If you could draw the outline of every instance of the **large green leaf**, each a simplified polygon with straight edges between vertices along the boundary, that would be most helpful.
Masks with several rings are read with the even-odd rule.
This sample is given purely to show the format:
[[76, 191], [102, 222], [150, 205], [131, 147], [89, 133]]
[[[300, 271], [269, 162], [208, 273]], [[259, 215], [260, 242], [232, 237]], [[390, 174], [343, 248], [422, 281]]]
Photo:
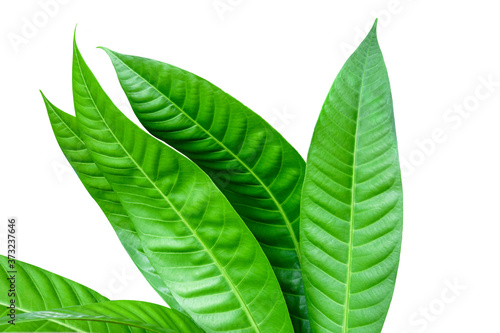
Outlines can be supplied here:
[[[110, 301], [106, 302], [61, 308], [20, 314], [16, 316], [15, 325], [8, 324], [9, 317], [0, 318], [0, 332], [73, 332], [130, 333], [154, 332], [161, 333], [191, 333], [203, 332], [185, 315], [177, 311], [155, 304], [136, 301]], [[47, 329], [48, 325], [52, 328]]]
[[378, 43], [375, 25], [364, 41], [347, 61], [334, 82], [319, 117], [308, 154], [308, 161], [301, 205], [301, 230], [302, 264], [311, 325], [316, 332], [368, 333], [381, 331], [393, 293], [399, 258], [402, 234], [402, 189], [391, 93], [387, 72]]
[[[0, 317], [6, 316], [10, 314], [11, 299], [15, 299], [15, 310], [16, 316], [26, 312], [49, 310], [53, 308], [57, 308], [95, 303], [108, 301], [108, 299], [94, 291], [80, 284], [19, 260], [11, 261], [5, 256], [0, 255], [0, 303]], [[48, 322], [38, 328], [40, 332], [56, 331], [65, 325], [64, 322], [57, 324]], [[34, 331], [26, 326], [16, 324], [16, 327], [20, 327], [25, 331]], [[15, 278], [14, 283], [15, 287], [11, 289], [11, 280], [7, 279], [12, 276]], [[75, 326], [81, 328], [87, 325], [78, 324]], [[1, 324], [6, 323], [2, 319]]]
[[297, 332], [309, 332], [309, 327], [299, 260], [299, 207], [305, 164], [298, 152], [268, 123], [241, 103], [211, 83], [193, 74], [168, 64], [153, 60], [120, 54], [104, 48], [112, 60], [122, 87], [126, 94], [137, 117], [150, 133], [186, 155], [206, 172], [225, 195], [253, 233], [261, 245], [276, 273], [284, 294]]
[[104, 92], [81, 56], [75, 42], [73, 65], [73, 93], [78, 124], [82, 137], [94, 161], [109, 182], [122, 203], [137, 231], [146, 254], [151, 263], [179, 303], [202, 328], [210, 332], [221, 331], [258, 332], [292, 332], [292, 326], [284, 299], [273, 271], [260, 246], [231, 205], [206, 174], [187, 158], [148, 135], [121, 113]]
[[161, 279], [149, 261], [142, 248], [141, 242], [136, 230], [114, 191], [95, 163], [80, 136], [76, 118], [57, 108], [42, 94], [48, 113], [52, 128], [58, 143], [64, 154], [90, 195], [94, 198], [108, 219], [125, 249], [148, 282], [166, 302], [169, 306], [179, 311], [184, 311], [173, 297], [169, 289]]

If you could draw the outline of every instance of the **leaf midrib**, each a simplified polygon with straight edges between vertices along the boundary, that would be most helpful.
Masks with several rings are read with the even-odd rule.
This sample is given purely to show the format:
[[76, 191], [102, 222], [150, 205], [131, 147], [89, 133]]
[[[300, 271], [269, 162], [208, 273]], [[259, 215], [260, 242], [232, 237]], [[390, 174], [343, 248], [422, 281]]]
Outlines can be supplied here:
[[[261, 332], [261, 331], [243, 300], [242, 296], [233, 284], [232, 281], [223, 268], [202, 240], [198, 236], [177, 209], [156, 185], [151, 179], [132, 157], [115, 135], [106, 121], [96, 104], [85, 79], [83, 79], [83, 83], [96, 110], [111, 134], [130, 159], [145, 177], [171, 207], [188, 228], [196, 239], [197, 239], [211, 258], [237, 297], [252, 326], [257, 332]], [[81, 76], [84, 78], [80, 63], [79, 57], [77, 55], [78, 66]]]
[[[49, 321], [71, 329], [77, 332], [85, 333], [86, 331], [72, 325], [64, 323], [64, 320], [86, 321], [97, 322], [101, 322], [114, 324], [126, 326], [134, 327], [157, 333], [162, 333], [169, 332], [175, 333], [175, 331], [171, 329], [166, 329], [159, 330], [148, 327], [142, 326], [138, 324], [126, 323], [112, 317], [105, 317], [109, 320], [104, 319], [90, 318], [71, 318], [61, 319], [39, 318], [35, 318], [23, 320], [20, 320], [20, 323], [26, 322], [41, 321]], [[27, 314], [40, 312], [57, 311], [51, 309], [35, 311], [31, 311], [18, 307], [15, 308], [25, 312], [22, 314]], [[9, 305], [0, 301], [0, 305], [7, 306]], [[85, 304], [82, 304], [78, 306], [85, 306]]]
[[[84, 333], [86, 331], [81, 330], [77, 327], [64, 323], [54, 319], [38, 319], [41, 320], [45, 320], [50, 321], [55, 323], [74, 330], [77, 332], [82, 332]], [[24, 313], [39, 312], [37, 311], [32, 311], [16, 306], [16, 310], [17, 309], [24, 312]], [[1, 302], [0, 301], [0, 305], [7, 306], [8, 308], [9, 304]], [[43, 311], [48, 311], [46, 310], [40, 310]]]
[[356, 121], [356, 125], [353, 161], [353, 170], [351, 188], [352, 188], [351, 197], [351, 207], [349, 228], [350, 226], [349, 234], [350, 232], [348, 259], [346, 288], [345, 305], [344, 311], [343, 330], [344, 333], [348, 333], [349, 329], [348, 323], [350, 306], [350, 294], [352, 274], [352, 261], [354, 233], [354, 223], [355, 201], [356, 175], [357, 148], [359, 135], [359, 127], [361, 108], [361, 103], [368, 60], [374, 35], [372, 34], [368, 44], [368, 48], [361, 81], [361, 85], [358, 103], [358, 107]]
[[276, 206], [282, 216], [286, 226], [291, 236], [294, 246], [295, 251], [300, 264], [301, 259], [299, 243], [292, 228], [291, 223], [288, 217], [284, 211], [282, 206], [270, 190], [251, 168], [242, 160], [231, 150], [224, 144], [214, 136], [181, 108], [175, 103], [167, 96], [159, 90], [147, 80], [111, 52], [114, 58], [118, 60], [126, 67], [131, 71], [135, 73], [146, 83], [155, 90], [162, 96], [166, 99], [191, 121], [211, 138], [218, 144], [228, 152], [234, 158], [242, 165], [247, 169], [250, 174], [254, 177], [265, 190]]
[[[85, 146], [85, 149], [87, 149], [85, 142], [81, 138], [72, 128], [67, 121], [64, 120], [54, 108], [50, 106], [53, 113], [57, 116], [60, 121], [79, 141], [79, 142]], [[135, 264], [142, 273], [146, 273], [150, 276], [154, 276], [160, 278], [158, 273], [155, 268], [151, 265], [150, 260], [146, 258], [152, 271], [147, 270], [150, 268], [138, 263], [132, 258]], [[160, 295], [170, 307], [169, 302], [176, 302], [168, 288], [166, 293], [164, 290], [160, 290], [158, 286], [152, 286]], [[139, 237], [137, 231], [135, 230], [125, 228], [115, 223], [111, 223], [113, 228], [117, 228], [125, 232], [131, 233]], [[125, 249], [129, 249], [142, 255], [145, 255], [144, 251], [140, 251], [138, 248], [130, 247], [128, 244], [122, 243]], [[109, 220], [108, 214], [115, 215], [121, 215], [116, 213], [105, 213]], [[113, 203], [117, 203], [107, 200], [103, 199], [99, 199], [99, 201], [108, 201]], [[131, 218], [127, 215], [122, 215], [129, 220]], [[167, 300], [163, 297], [170, 297], [171, 299]], [[149, 283], [151, 283], [148, 278], [144, 276]], [[85, 186], [90, 192], [89, 188], [85, 184]], [[179, 304], [178, 306], [181, 310], [182, 309]], [[95, 165], [95, 161], [91, 163]], [[117, 202], [122, 205], [120, 201]], [[178, 311], [180, 309], [174, 308]], [[128, 254], [132, 257], [132, 255]]]
[[64, 125], [80, 142], [84, 144], [80, 137], [67, 123], [59, 114], [54, 108], [53, 106], [49, 104], [49, 106], [53, 114], [55, 114], [59, 121], [64, 124]]

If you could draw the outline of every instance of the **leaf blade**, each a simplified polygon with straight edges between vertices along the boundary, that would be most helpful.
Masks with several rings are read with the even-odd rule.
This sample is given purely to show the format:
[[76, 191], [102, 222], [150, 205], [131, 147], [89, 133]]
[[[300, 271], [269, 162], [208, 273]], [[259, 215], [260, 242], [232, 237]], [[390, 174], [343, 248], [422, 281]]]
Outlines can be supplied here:
[[180, 312], [184, 312], [156, 271], [144, 253], [139, 237], [126, 211], [111, 186], [93, 160], [85, 144], [80, 136], [76, 118], [59, 109], [48, 100], [42, 93], [54, 134], [60, 147], [68, 161], [89, 193], [99, 206], [108, 219], [125, 249], [148, 282], [170, 307]]
[[[15, 260], [15, 266], [11, 267], [11, 263], [7, 257], [0, 255], [0, 286], [5, 292], [0, 294], [0, 318], [9, 315], [11, 299], [15, 299], [16, 315], [29, 312], [49, 310], [54, 307], [56, 308], [90, 304], [109, 301], [108, 299], [93, 290], [73, 281], [30, 264], [23, 262], [19, 260]], [[8, 279], [13, 274], [15, 278], [14, 298], [10, 296], [7, 291], [11, 290], [11, 283]], [[48, 324], [46, 329], [50, 331], [56, 331], [60, 325]], [[11, 273], [14, 268], [16, 273]]]
[[62, 330], [75, 329], [79, 332], [101, 332], [105, 333], [124, 332], [149, 332], [164, 333], [203, 332], [185, 315], [175, 310], [151, 303], [136, 301], [106, 301], [106, 302], [67, 307], [33, 312], [23, 314], [16, 316], [16, 326], [6, 323], [8, 317], [0, 318], [0, 330], [8, 332], [26, 332], [28, 328], [32, 331], [42, 332], [47, 331], [44, 325], [48, 323], [53, 326], [58, 324]]
[[346, 63], [335, 80], [322, 110], [315, 129], [308, 156], [308, 163], [302, 197], [301, 238], [304, 277], [312, 327], [319, 331], [368, 333], [381, 331], [392, 296], [399, 259], [402, 230], [402, 190], [391, 94], [387, 73], [376, 35], [376, 24], [367, 37]]
[[138, 232], [147, 256], [180, 304], [202, 328], [208, 331], [240, 330], [244, 332], [291, 332], [291, 323], [278, 283], [270, 265], [255, 239], [220, 191], [213, 184], [205, 173], [185, 157], [151, 137], [124, 116], [114, 105], [104, 92], [81, 56], [75, 42], [74, 47], [73, 87], [75, 106], [79, 128], [94, 160], [119, 197]]
[[120, 83], [128, 98], [136, 115], [147, 130], [153, 135], [186, 155], [206, 172], [228, 199], [258, 240], [272, 265], [284, 292], [296, 331], [309, 332], [309, 327], [300, 267], [299, 228], [299, 207], [305, 164], [301, 156], [285, 139], [264, 120], [241, 103], [211, 83], [193, 74], [173, 66], [153, 60], [120, 54], [102, 47], [110, 57], [117, 73]]

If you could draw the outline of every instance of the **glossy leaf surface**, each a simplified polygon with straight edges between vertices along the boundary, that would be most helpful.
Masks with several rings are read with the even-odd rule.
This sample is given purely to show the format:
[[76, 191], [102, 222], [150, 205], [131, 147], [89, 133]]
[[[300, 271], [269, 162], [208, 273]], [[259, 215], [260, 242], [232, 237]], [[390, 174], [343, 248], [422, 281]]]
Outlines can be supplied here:
[[308, 156], [308, 162], [302, 197], [301, 230], [302, 264], [311, 325], [315, 332], [356, 333], [373, 333], [381, 331], [393, 293], [399, 258], [402, 234], [402, 189], [392, 102], [388, 76], [376, 35], [375, 25], [366, 38], [346, 63], [333, 83], [316, 125]]
[[206, 172], [225, 195], [253, 233], [261, 245], [275, 271], [284, 293], [297, 332], [309, 332], [309, 327], [299, 260], [299, 207], [305, 164], [298, 152], [268, 123], [244, 105], [211, 83], [191, 73], [166, 63], [139, 57], [124, 55], [105, 49], [111, 59], [121, 84], [139, 120], [151, 134], [185, 154]]
[[[0, 331], [5, 332], [71, 332], [132, 333], [144, 333], [148, 332], [165, 333], [182, 333], [191, 332], [195, 333], [202, 332], [188, 317], [177, 311], [155, 304], [136, 301], [107, 301], [107, 302], [68, 307], [27, 313], [16, 316], [16, 325], [9, 324], [6, 317], [0, 319]], [[48, 325], [52, 326], [50, 330], [45, 330]]]
[[49, 101], [42, 94], [54, 134], [61, 149], [86, 189], [102, 210], [111, 224], [125, 249], [148, 282], [166, 302], [170, 307], [179, 311], [183, 311], [153, 267], [144, 253], [138, 234], [126, 211], [111, 186], [93, 160], [85, 144], [80, 136], [76, 118], [57, 108]]
[[[22, 313], [36, 311], [41, 311], [64, 307], [89, 304], [108, 301], [107, 298], [92, 290], [80, 284], [30, 264], [17, 260], [13, 263], [4, 256], [0, 255], [0, 287], [4, 292], [0, 293], [0, 318], [9, 315], [10, 311], [9, 307], [11, 303], [11, 299], [15, 299], [16, 318]], [[47, 322], [37, 328], [39, 332], [44, 332], [57, 331], [64, 328], [66, 324], [63, 322], [59, 324]], [[30, 325], [14, 325], [22, 330], [20, 331], [34, 331]], [[14, 288], [11, 288], [11, 280], [7, 279], [13, 275], [15, 276], [14, 284]], [[81, 328], [87, 325], [77, 324], [76, 327]], [[4, 324], [7, 320], [1, 320], [0, 324]], [[14, 290], [14, 296], [8, 290]], [[8, 331], [5, 329], [1, 328], [0, 331]], [[65, 331], [69, 330], [66, 326]]]
[[231, 205], [206, 174], [192, 162], [177, 152], [148, 135], [121, 113], [106, 95], [85, 63], [75, 43], [73, 65], [73, 92], [78, 125], [84, 141], [94, 161], [115, 191], [137, 230], [146, 254], [160, 276], [166, 283], [179, 303], [203, 329], [210, 332], [223, 331], [256, 332], [292, 332], [292, 326], [283, 296], [273, 270], [258, 243]]

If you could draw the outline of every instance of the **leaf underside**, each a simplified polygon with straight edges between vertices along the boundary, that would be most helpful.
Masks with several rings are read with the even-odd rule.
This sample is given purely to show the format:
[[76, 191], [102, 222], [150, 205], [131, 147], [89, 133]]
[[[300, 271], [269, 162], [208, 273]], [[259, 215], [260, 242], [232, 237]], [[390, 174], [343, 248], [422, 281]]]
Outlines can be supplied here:
[[241, 332], [291, 332], [292, 328], [285, 302], [273, 271], [258, 243], [224, 196], [205, 173], [185, 157], [148, 135], [123, 115], [104, 92], [79, 53], [75, 42], [73, 66], [73, 92], [78, 125], [83, 139], [94, 161], [112, 187], [126, 211], [139, 235], [143, 248], [151, 263], [179, 303], [202, 328], [209, 332], [237, 330]]
[[391, 93], [387, 72], [378, 43], [375, 25], [370, 33], [345, 64], [332, 86], [317, 122], [308, 155], [308, 161], [301, 203], [301, 235], [302, 265], [311, 327], [315, 332], [356, 333], [375, 333], [381, 331], [393, 293], [399, 258], [402, 234], [402, 189]]
[[300, 267], [299, 234], [300, 196], [306, 164], [296, 150], [268, 123], [241, 103], [211, 83], [191, 73], [165, 63], [144, 58], [120, 54], [104, 48], [111, 59], [121, 84], [137, 117], [149, 132], [187, 156], [205, 171], [224, 194], [258, 240], [273, 267], [285, 296], [296, 332], [310, 332]]
[[89, 193], [105, 214], [125, 249], [148, 282], [171, 308], [183, 312], [183, 310], [174, 298], [170, 291], [151, 264], [144, 252], [138, 234], [121, 202], [109, 183], [94, 162], [79, 133], [76, 117], [68, 114], [56, 107], [42, 94], [54, 134], [60, 147], [70, 164]]

